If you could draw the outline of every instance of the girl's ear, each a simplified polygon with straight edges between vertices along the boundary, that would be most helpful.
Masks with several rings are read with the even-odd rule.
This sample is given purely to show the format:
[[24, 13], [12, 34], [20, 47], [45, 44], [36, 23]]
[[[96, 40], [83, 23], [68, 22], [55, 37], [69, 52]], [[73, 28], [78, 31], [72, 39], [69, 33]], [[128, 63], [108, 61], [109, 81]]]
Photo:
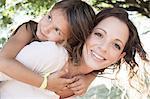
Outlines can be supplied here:
[[123, 58], [126, 54], [126, 52], [122, 52], [124, 53], [121, 53], [118, 59], [119, 60]]

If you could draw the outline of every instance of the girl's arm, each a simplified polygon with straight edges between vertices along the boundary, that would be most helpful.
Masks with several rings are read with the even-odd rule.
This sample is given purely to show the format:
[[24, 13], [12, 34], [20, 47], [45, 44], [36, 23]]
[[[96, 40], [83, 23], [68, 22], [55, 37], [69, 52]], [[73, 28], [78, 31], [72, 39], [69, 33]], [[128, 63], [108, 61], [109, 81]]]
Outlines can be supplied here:
[[[17, 80], [34, 86], [39, 87], [43, 81], [43, 77], [42, 77], [39, 75], [26, 68], [27, 67], [15, 59], [16, 56], [23, 47], [31, 41], [33, 37], [32, 33], [30, 29], [26, 29], [26, 24], [23, 24], [18, 30], [8, 41], [3, 48], [0, 53], [0, 72], [2, 72], [11, 77]], [[60, 77], [63, 76], [63, 73], [57, 73], [49, 76], [47, 89], [51, 90], [55, 92], [60, 91], [66, 84], [71, 83], [75, 80], [71, 79], [67, 79]], [[55, 85], [56, 87], [53, 86]]]
[[28, 29], [27, 31], [26, 26], [25, 24], [21, 26], [16, 33], [16, 34], [11, 37], [2, 49], [0, 53], [0, 72], [2, 72], [15, 79], [32, 85], [37, 86], [39, 87], [41, 83], [43, 80], [43, 78], [29, 70], [22, 64], [15, 59], [15, 58], [18, 53], [25, 45], [31, 41], [33, 37], [30, 29]]
[[0, 74], [0, 82], [3, 81], [11, 80], [11, 78], [3, 73], [1, 71]]

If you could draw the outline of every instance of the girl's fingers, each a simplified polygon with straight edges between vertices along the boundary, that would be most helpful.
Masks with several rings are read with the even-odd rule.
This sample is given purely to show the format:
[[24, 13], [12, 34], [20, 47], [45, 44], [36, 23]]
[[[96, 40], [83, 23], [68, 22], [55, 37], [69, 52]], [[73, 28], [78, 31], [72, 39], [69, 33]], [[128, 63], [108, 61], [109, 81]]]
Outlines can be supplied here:
[[62, 90], [67, 89], [69, 88], [69, 84], [74, 82], [76, 80], [74, 79], [69, 79], [64, 78], [60, 79], [60, 81], [61, 83], [57, 86], [62, 86], [60, 87]]
[[78, 91], [83, 89], [82, 86], [76, 86], [78, 87], [69, 88], [74, 91]]
[[76, 80], [73, 78], [70, 79], [66, 78], [60, 78], [59, 80], [61, 81], [59, 82], [65, 86], [69, 84], [74, 82]]
[[70, 88], [73, 88], [81, 85], [80, 81], [77, 81], [69, 85]]
[[61, 91], [57, 91], [56, 94], [60, 95], [64, 92], [62, 90]]
[[82, 90], [77, 90], [79, 91], [74, 91], [74, 93], [76, 96], [80, 96], [84, 94], [84, 91]]
[[68, 84], [70, 84], [76, 81], [76, 78], [72, 78], [68, 79], [64, 78], [65, 79], [65, 83]]
[[61, 89], [64, 90], [68, 89], [68, 87], [66, 86]]

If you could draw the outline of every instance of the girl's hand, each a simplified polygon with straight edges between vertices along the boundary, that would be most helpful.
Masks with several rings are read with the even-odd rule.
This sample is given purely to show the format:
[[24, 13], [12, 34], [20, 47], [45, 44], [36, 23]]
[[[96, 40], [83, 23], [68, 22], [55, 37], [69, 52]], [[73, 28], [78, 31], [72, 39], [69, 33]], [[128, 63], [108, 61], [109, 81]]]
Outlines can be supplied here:
[[83, 95], [86, 91], [88, 87], [88, 85], [85, 78], [84, 79], [84, 75], [79, 75], [77, 76], [76, 77], [76, 81], [73, 83], [69, 85], [69, 88], [73, 91], [75, 95]]
[[48, 84], [47, 89], [48, 89], [54, 92], [59, 93], [63, 93], [63, 90], [69, 89], [67, 87], [67, 85], [74, 82], [75, 80], [75, 78], [67, 79], [69, 78], [64, 78], [64, 77], [68, 72], [64, 70], [60, 70], [62, 71], [59, 71], [49, 75], [48, 80]]
[[88, 74], [86, 75], [79, 75], [75, 77], [76, 79], [77, 80], [73, 83], [69, 85], [69, 88], [75, 93], [73, 94], [80, 96], [78, 95], [82, 95], [85, 94], [89, 86], [95, 77], [96, 76], [91, 75], [93, 74]]
[[67, 98], [74, 95], [73, 91], [70, 89], [68, 88], [62, 91], [58, 92], [55, 93], [57, 94], [62, 97], [60, 98], [62, 99]]

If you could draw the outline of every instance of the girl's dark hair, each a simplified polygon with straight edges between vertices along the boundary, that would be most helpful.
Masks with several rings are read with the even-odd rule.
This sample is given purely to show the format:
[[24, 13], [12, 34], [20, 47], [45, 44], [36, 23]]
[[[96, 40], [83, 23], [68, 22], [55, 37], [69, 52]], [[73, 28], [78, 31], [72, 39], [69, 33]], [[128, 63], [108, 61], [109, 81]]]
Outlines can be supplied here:
[[[129, 37], [124, 49], [123, 52], [126, 52], [126, 55], [124, 57], [125, 62], [130, 66], [130, 72], [134, 73], [133, 74], [135, 73], [134, 70], [135, 67], [138, 66], [137, 62], [135, 60], [135, 54], [138, 53], [141, 59], [145, 61], [148, 61], [147, 56], [146, 58], [147, 55], [142, 46], [138, 33], [136, 28], [129, 18], [128, 19], [128, 14], [124, 9], [120, 8], [107, 8], [101, 11], [96, 15], [96, 19], [95, 24], [96, 25], [104, 19], [108, 17], [113, 16], [117, 18], [126, 24], [127, 24], [129, 31]], [[121, 60], [119, 60], [115, 65], [120, 67], [121, 65]], [[106, 69], [104, 69], [99, 72], [102, 72]]]
[[81, 59], [83, 45], [85, 42], [85, 41], [91, 32], [94, 27], [94, 24], [95, 14], [91, 6], [84, 2], [80, 0], [64, 0], [55, 4], [53, 8], [51, 9], [62, 9], [63, 12], [64, 10], [64, 14], [66, 14], [68, 22], [69, 22], [70, 34], [70, 36], [68, 40], [67, 39], [67, 44], [65, 46], [69, 54], [71, 61], [73, 61], [73, 63], [78, 64], [80, 63], [80, 57]]

